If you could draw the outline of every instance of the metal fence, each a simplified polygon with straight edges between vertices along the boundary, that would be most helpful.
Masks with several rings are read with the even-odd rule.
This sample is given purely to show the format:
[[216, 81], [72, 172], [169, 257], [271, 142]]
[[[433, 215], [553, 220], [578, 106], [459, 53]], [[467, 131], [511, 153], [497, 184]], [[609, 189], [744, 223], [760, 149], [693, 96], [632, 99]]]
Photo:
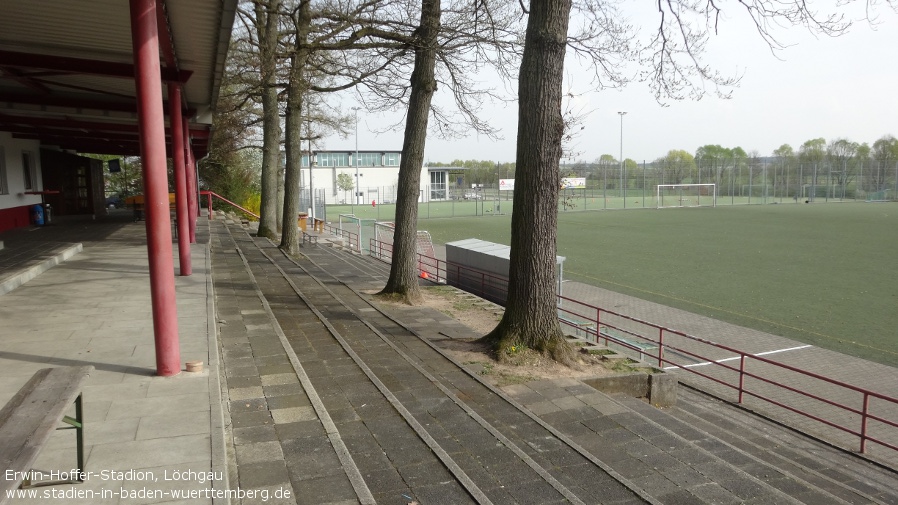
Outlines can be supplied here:
[[625, 167], [615, 165], [563, 170], [574, 170], [578, 176], [586, 177], [586, 188], [563, 190], [562, 210], [608, 208], [655, 208], [656, 187], [661, 184], [717, 184], [718, 205], [859, 201], [898, 201], [898, 163], [885, 163], [873, 160], [866, 163], [848, 161], [840, 162], [800, 163], [767, 159], [759, 160], [733, 159], [696, 164], [657, 162]]
[[[558, 295], [558, 321], [573, 334], [584, 336], [589, 340], [615, 346], [672, 373], [678, 373], [681, 379], [726, 401], [746, 405], [807, 433], [812, 433], [845, 449], [868, 453], [873, 445], [876, 459], [893, 462], [898, 454], [898, 398], [828, 377], [823, 373], [807, 370], [726, 345], [568, 297]], [[508, 294], [506, 278], [418, 253], [419, 268], [431, 271], [430, 278], [436, 282], [464, 279], [464, 283], [448, 282], [479, 296], [495, 299], [498, 294], [500, 304]], [[371, 240], [372, 257], [390, 263], [392, 245]]]

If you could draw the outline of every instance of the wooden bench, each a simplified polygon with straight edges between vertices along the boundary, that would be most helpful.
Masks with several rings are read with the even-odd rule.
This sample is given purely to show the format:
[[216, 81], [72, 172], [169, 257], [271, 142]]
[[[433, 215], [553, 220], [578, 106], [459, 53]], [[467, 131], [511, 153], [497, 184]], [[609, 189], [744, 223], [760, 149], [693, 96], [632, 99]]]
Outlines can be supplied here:
[[[7, 490], [48, 485], [83, 482], [84, 455], [82, 385], [93, 370], [93, 366], [42, 368], [24, 385], [0, 411], [0, 505], [7, 500]], [[56, 429], [74, 429], [76, 433], [77, 460], [76, 471], [68, 469], [61, 472], [73, 478], [67, 480], [45, 481], [39, 478], [37, 483], [33, 477], [42, 473], [32, 467], [43, 446]], [[75, 406], [75, 418], [64, 414], [73, 402]], [[59, 427], [60, 423], [68, 425]]]

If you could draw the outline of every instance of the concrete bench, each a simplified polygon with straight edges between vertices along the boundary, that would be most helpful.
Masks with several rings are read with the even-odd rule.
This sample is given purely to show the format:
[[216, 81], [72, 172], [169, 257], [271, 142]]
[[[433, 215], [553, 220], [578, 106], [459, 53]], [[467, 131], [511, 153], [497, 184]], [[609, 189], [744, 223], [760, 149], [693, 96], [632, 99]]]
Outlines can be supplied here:
[[606, 341], [606, 345], [609, 340], [635, 349], [638, 354], [640, 362], [644, 360], [644, 356], [647, 351], [658, 349], [657, 343], [640, 341], [630, 338], [624, 336], [623, 333], [604, 326], [600, 326], [599, 331], [599, 338], [604, 338]]
[[[82, 385], [93, 370], [93, 366], [42, 368], [24, 385], [0, 411], [0, 500], [0, 504], [6, 503], [8, 490], [39, 486], [83, 482], [84, 454], [83, 426]], [[68, 468], [62, 472], [71, 478], [65, 480], [45, 481], [41, 478], [34, 479], [42, 474], [32, 467], [43, 446], [56, 429], [74, 429], [76, 433], [77, 463], [75, 472]], [[75, 406], [75, 418], [64, 414], [73, 402]], [[58, 426], [62, 423], [68, 426]]]

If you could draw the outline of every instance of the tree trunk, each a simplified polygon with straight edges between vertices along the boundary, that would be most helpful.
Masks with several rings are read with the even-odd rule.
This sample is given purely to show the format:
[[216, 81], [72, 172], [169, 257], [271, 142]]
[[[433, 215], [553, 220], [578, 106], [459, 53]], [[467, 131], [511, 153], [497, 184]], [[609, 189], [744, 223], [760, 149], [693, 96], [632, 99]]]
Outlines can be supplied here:
[[277, 172], [277, 185], [276, 208], [279, 212], [276, 212], [277, 220], [276, 224], [278, 233], [282, 233], [283, 221], [283, 213], [282, 211], [284, 203], [284, 194], [285, 168], [280, 166]]
[[418, 280], [416, 249], [416, 238], [420, 176], [424, 160], [424, 153], [431, 102], [437, 86], [434, 74], [437, 50], [437, 37], [440, 27], [441, 6], [439, 0], [422, 0], [421, 16], [417, 39], [414, 68], [410, 80], [411, 88], [398, 181], [398, 190], [390, 276], [386, 285], [380, 294], [396, 297], [410, 304], [420, 303], [421, 297]]
[[296, 45], [291, 56], [291, 63], [287, 96], [285, 125], [286, 131], [285, 140], [286, 162], [283, 215], [283, 228], [279, 248], [291, 255], [298, 254], [299, 232], [297, 222], [299, 208], [300, 174], [302, 154], [302, 105], [305, 93], [308, 89], [307, 82], [302, 75], [309, 57], [309, 49], [307, 43], [311, 22], [310, 0], [302, 0], [296, 14]]
[[277, 194], [280, 140], [281, 134], [276, 83], [276, 55], [278, 40], [278, 13], [280, 6], [280, 0], [269, 0], [265, 2], [259, 2], [255, 4], [256, 26], [259, 43], [260, 75], [262, 90], [263, 128], [263, 142], [261, 186], [260, 219], [258, 236], [275, 238], [277, 231], [277, 215], [280, 209], [277, 205]]
[[500, 359], [511, 346], [524, 346], [547, 354], [560, 362], [569, 363], [573, 354], [561, 330], [556, 311], [556, 257], [557, 213], [560, 178], [559, 171], [564, 125], [561, 112], [563, 68], [571, 0], [547, 0], [531, 3], [519, 81], [519, 116], [516, 159], [516, 191], [513, 206], [508, 297], [504, 316], [496, 328], [483, 339], [494, 347]]

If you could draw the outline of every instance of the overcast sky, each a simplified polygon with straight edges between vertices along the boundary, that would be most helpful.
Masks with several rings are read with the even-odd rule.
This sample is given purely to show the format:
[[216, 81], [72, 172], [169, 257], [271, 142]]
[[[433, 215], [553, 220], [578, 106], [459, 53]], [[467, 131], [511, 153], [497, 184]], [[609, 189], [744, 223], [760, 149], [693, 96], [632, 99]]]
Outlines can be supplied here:
[[[699, 101], [669, 101], [667, 108], [658, 104], [645, 84], [634, 82], [625, 89], [583, 93], [577, 100], [581, 110], [590, 112], [571, 148], [579, 160], [592, 161], [606, 153], [618, 158], [621, 147], [621, 122], [617, 111], [627, 111], [623, 119], [623, 157], [649, 162], [676, 148], [694, 153], [697, 147], [708, 144], [736, 147], [765, 156], [786, 142], [796, 149], [806, 140], [822, 137], [829, 141], [838, 137], [869, 144], [886, 134], [898, 136], [898, 67], [893, 59], [898, 43], [898, 14], [880, 8], [877, 24], [857, 21], [848, 33], [836, 38], [814, 37], [800, 27], [778, 32], [779, 38], [791, 46], [773, 55], [767, 45], [740, 16], [722, 21], [719, 34], [710, 40], [707, 61], [723, 73], [744, 76], [730, 99], [719, 99], [711, 92]], [[514, 162], [517, 109], [515, 104], [483, 109], [494, 126], [501, 128], [504, 140], [496, 141], [476, 136], [448, 141], [432, 136], [428, 137], [425, 161], [450, 162], [456, 158]], [[372, 115], [360, 110], [359, 150], [401, 150], [402, 131], [376, 135], [370, 131], [397, 117]], [[569, 60], [566, 64], [568, 86], [579, 92], [588, 90], [588, 77]], [[329, 137], [322, 148], [354, 150], [354, 135], [344, 139]], [[654, 19], [649, 13], [643, 25], [647, 31]], [[638, 25], [643, 13], [633, 13], [633, 23]], [[863, 11], [852, 13], [855, 18], [863, 15]]]

